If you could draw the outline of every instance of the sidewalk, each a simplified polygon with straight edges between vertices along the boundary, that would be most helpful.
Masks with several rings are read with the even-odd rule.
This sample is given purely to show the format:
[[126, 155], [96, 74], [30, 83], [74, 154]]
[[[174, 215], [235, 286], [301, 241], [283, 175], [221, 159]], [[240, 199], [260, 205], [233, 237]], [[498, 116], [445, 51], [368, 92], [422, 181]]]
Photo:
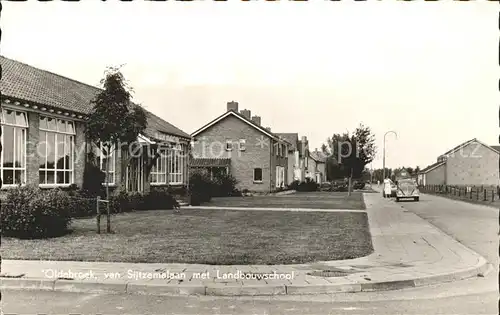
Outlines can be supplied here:
[[[369, 193], [364, 194], [375, 253], [365, 257], [351, 260], [322, 262], [298, 265], [261, 265], [221, 266], [186, 264], [144, 264], [48, 261], [24, 261], [2, 260], [1, 288], [34, 289], [65, 291], [127, 293], [162, 295], [217, 295], [222, 296], [255, 295], [313, 294], [343, 292], [354, 292], [397, 289], [420, 286], [457, 280], [482, 274], [488, 271], [489, 267], [485, 259], [456, 241], [414, 214], [403, 210], [398, 204], [382, 198], [380, 194]], [[242, 273], [255, 277], [250, 279], [233, 279]], [[234, 278], [223, 279], [225, 275]]]

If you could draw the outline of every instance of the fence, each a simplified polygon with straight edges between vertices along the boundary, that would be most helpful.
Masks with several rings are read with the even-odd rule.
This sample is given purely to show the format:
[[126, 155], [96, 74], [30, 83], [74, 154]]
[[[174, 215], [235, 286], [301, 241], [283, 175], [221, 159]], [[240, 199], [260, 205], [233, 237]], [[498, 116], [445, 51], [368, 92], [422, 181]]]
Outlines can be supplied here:
[[456, 199], [480, 202], [483, 203], [492, 203], [500, 200], [500, 186], [460, 186], [438, 185], [426, 185], [420, 187], [420, 191], [424, 193], [439, 195], [444, 195], [451, 198]]

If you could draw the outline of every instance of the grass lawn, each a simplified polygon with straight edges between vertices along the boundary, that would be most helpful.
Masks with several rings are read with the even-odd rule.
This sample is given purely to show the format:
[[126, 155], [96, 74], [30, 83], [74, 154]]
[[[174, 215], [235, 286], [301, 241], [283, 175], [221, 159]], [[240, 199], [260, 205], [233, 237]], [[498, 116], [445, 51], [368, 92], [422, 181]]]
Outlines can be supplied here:
[[302, 208], [325, 209], [337, 209], [360, 210], [366, 209], [364, 202], [363, 197], [361, 192], [352, 192], [351, 196], [347, 196], [347, 192], [299, 192], [290, 195], [270, 196], [233, 197], [212, 198], [212, 202], [206, 203], [206, 206], [235, 207], [249, 207], [278, 208]]
[[[80, 219], [73, 222], [73, 233], [57, 238], [46, 240], [21, 240], [10, 238], [2, 238], [2, 259], [28, 259], [94, 261], [168, 263], [235, 264], [286, 264], [303, 263], [315, 261], [348, 259], [367, 255], [373, 252], [366, 212], [293, 212], [271, 211], [231, 211], [211, 209], [186, 210], [177, 215], [170, 211], [148, 211], [120, 214], [112, 217], [112, 227], [116, 234], [96, 234], [95, 219]], [[105, 219], [101, 223], [105, 229]]]

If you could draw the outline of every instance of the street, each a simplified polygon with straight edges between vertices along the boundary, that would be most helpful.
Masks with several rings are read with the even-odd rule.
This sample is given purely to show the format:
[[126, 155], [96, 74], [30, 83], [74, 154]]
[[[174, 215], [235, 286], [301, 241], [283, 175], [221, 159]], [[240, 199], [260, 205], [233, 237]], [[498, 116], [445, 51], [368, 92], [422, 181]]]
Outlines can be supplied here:
[[[384, 292], [365, 292], [353, 294], [343, 294], [307, 296], [246, 297], [234, 298], [210, 297], [167, 297], [131, 295], [106, 295], [46, 292], [10, 291], [2, 291], [3, 314], [60, 314], [64, 313], [91, 314], [233, 314], [423, 314], [498, 314], [498, 284], [497, 271], [492, 271], [485, 277], [479, 277], [462, 281], [427, 287]], [[427, 195], [423, 195], [419, 202], [400, 202], [402, 207], [419, 215], [489, 260], [498, 269], [497, 253], [498, 249], [498, 210]]]

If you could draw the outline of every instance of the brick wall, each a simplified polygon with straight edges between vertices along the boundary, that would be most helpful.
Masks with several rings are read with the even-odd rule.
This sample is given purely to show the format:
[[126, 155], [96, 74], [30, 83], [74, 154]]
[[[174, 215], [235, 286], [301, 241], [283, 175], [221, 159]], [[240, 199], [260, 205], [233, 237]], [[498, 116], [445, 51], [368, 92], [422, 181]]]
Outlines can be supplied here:
[[[274, 173], [271, 163], [272, 160], [274, 165], [275, 158], [271, 160], [271, 154], [272, 144], [269, 138], [259, 131], [234, 116], [229, 116], [203, 132], [197, 136], [197, 140], [193, 148], [193, 158], [231, 158], [231, 174], [235, 177], [238, 182], [238, 189], [247, 189], [251, 191], [262, 192], [268, 192], [273, 183], [271, 180]], [[263, 172], [262, 183], [254, 183], [253, 178], [254, 168], [262, 168]], [[239, 139], [246, 139], [246, 150], [240, 152], [238, 146]], [[225, 151], [226, 140], [231, 140], [233, 143], [233, 151]], [[261, 145], [260, 137], [264, 137], [263, 145]]]
[[39, 166], [41, 161], [40, 156], [38, 153], [39, 135], [39, 114], [34, 112], [28, 112], [28, 122], [29, 124], [27, 136], [27, 149], [26, 162], [27, 180], [27, 184], [39, 185]]
[[76, 133], [75, 140], [74, 173], [74, 183], [79, 187], [81, 187], [83, 183], [83, 176], [85, 168], [86, 154], [86, 143], [85, 130], [85, 126], [83, 122], [75, 122], [75, 129]]
[[425, 185], [444, 185], [445, 183], [445, 174], [446, 170], [445, 165], [442, 165], [430, 171], [425, 174]]
[[478, 186], [483, 185], [499, 185], [499, 154], [491, 149], [476, 142], [470, 144], [448, 157], [446, 164], [446, 185], [474, 185]]

